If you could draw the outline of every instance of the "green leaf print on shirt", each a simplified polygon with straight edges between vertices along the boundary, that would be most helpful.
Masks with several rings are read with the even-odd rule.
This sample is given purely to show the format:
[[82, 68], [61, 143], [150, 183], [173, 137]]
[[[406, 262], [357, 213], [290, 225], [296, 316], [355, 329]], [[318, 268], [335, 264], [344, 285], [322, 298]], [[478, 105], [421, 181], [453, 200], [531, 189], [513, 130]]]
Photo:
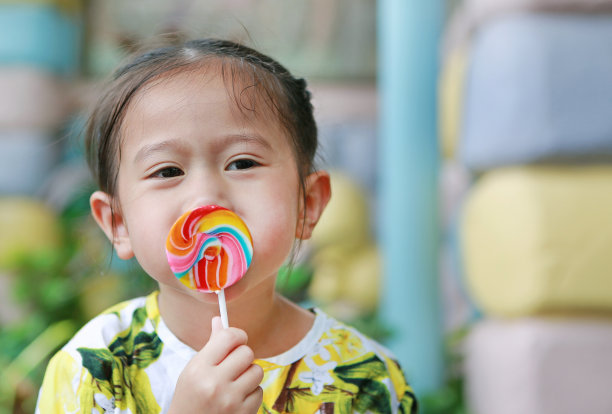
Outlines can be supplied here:
[[391, 401], [389, 391], [386, 384], [380, 380], [388, 378], [388, 372], [384, 363], [373, 353], [368, 353], [358, 359], [352, 361], [348, 364], [339, 365], [334, 369], [334, 373], [343, 381], [357, 386], [359, 390], [354, 401], [353, 410], [360, 413], [370, 412], [374, 412], [382, 414], [393, 413], [389, 402]]
[[114, 398], [114, 404], [122, 409], [129, 409], [134, 412], [158, 413], [160, 409], [151, 390], [151, 386], [147, 375], [144, 369], [159, 358], [162, 350], [163, 344], [155, 332], [149, 333], [142, 330], [146, 321], [146, 311], [144, 307], [134, 310], [130, 327], [116, 336], [107, 348], [77, 348], [81, 355], [83, 365], [91, 375], [95, 386], [105, 395], [110, 398]]

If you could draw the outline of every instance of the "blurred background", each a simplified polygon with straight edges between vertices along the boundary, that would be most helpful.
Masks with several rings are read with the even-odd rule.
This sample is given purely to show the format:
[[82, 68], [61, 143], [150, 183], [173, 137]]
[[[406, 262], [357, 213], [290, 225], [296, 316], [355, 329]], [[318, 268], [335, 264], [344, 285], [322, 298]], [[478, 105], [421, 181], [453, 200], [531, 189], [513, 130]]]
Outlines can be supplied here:
[[296, 75], [308, 79], [320, 129], [320, 166], [332, 172], [333, 198], [312, 239], [302, 246], [296, 266], [279, 274], [278, 289], [304, 306], [317, 306], [389, 346], [399, 360], [419, 396], [422, 413], [479, 414], [612, 413], [612, 349], [612, 133], [612, 0], [204, 0], [0, 0], [0, 373], [0, 413], [31, 413], [48, 358], [90, 318], [121, 300], [150, 293], [156, 287], [136, 264], [115, 258], [108, 242], [89, 215], [88, 197], [95, 188], [83, 159], [82, 128], [102, 83], [129, 52], [152, 39], [214, 36], [240, 41], [278, 59]]

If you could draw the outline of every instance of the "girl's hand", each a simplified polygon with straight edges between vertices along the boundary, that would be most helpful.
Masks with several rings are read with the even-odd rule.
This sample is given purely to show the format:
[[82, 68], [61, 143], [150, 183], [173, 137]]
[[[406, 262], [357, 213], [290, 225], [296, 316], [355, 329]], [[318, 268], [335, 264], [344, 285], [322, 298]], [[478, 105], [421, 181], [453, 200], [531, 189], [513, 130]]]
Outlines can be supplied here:
[[258, 366], [253, 364], [254, 358], [254, 353], [247, 345], [247, 336], [245, 331], [235, 328], [222, 329], [220, 317], [215, 317], [212, 321], [212, 331], [209, 341], [194, 357], [187, 365], [179, 377], [169, 413], [205, 413], [209, 414], [222, 413], [256, 413], [262, 402], [263, 392], [259, 385], [263, 377], [263, 370]]

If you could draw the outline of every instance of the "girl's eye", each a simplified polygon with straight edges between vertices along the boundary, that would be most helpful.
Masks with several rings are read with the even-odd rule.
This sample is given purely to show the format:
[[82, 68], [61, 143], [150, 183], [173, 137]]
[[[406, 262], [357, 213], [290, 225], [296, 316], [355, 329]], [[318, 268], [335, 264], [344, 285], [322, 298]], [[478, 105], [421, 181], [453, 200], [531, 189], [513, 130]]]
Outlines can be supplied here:
[[158, 178], [171, 178], [180, 176], [184, 175], [184, 173], [180, 168], [176, 167], [166, 167], [154, 172], [151, 176], [151, 177]]
[[226, 169], [229, 171], [236, 170], [243, 170], [252, 168], [261, 165], [255, 161], [251, 159], [239, 159], [232, 162], [228, 165]]

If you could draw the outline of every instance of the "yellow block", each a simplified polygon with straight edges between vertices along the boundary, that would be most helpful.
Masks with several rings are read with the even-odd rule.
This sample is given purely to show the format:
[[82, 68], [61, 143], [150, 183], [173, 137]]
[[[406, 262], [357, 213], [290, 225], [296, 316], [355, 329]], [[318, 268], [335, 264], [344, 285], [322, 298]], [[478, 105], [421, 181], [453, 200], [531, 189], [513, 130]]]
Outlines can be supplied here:
[[57, 214], [39, 200], [23, 197], [0, 197], [0, 269], [13, 269], [25, 255], [45, 252], [60, 249], [62, 240], [62, 231]]
[[352, 178], [338, 171], [331, 171], [332, 197], [309, 241], [311, 248], [311, 263], [314, 269], [309, 291], [310, 296], [316, 304], [337, 318], [349, 321], [375, 311], [378, 304], [381, 269], [380, 256], [371, 234], [371, 220], [366, 191], [359, 186]]
[[447, 55], [447, 59], [442, 68], [439, 83], [439, 97], [438, 101], [439, 119], [440, 143], [442, 154], [445, 158], [450, 159], [456, 158], [461, 128], [461, 122], [463, 114], [463, 105], [464, 89], [467, 67], [468, 56], [467, 47], [461, 47], [455, 49]]
[[552, 311], [581, 311], [612, 310], [612, 166], [566, 167], [531, 167], [500, 169], [485, 174], [474, 188], [464, 207], [461, 238], [467, 283], [474, 300], [488, 313], [501, 316], [520, 316]]

